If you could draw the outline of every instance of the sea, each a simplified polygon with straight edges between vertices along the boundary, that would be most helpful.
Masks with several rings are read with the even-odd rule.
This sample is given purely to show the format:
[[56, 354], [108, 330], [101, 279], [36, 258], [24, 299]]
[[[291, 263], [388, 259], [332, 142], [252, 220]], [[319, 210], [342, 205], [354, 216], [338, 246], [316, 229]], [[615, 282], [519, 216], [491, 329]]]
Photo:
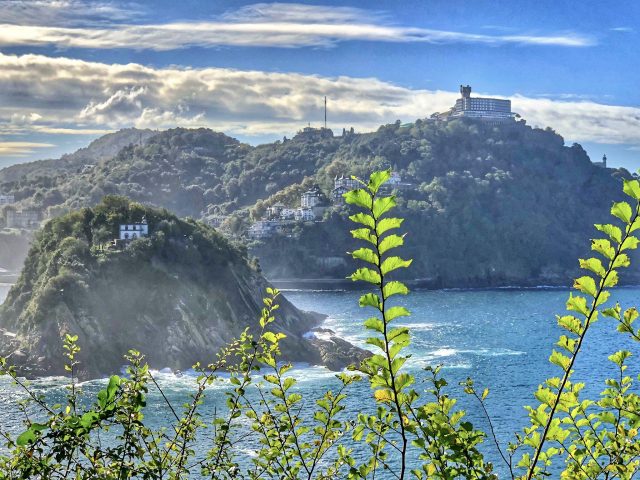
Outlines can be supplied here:
[[[444, 290], [412, 292], [400, 302], [412, 312], [412, 316], [396, 322], [410, 328], [412, 340], [406, 368], [417, 377], [415, 387], [428, 399], [425, 366], [442, 365], [442, 374], [448, 382], [447, 394], [460, 400], [457, 406], [467, 412], [467, 418], [478, 428], [488, 430], [489, 426], [477, 402], [464, 393], [459, 383], [472, 377], [478, 390], [489, 389], [486, 406], [502, 449], [529, 423], [524, 405], [537, 405], [532, 393], [547, 377], [559, 375], [559, 370], [547, 361], [561, 332], [556, 323], [556, 315], [564, 312], [569, 289], [540, 287], [528, 289]], [[282, 293], [299, 308], [323, 313], [328, 316], [321, 326], [365, 349], [368, 334], [361, 325], [370, 312], [358, 306], [358, 291], [315, 291], [291, 290]], [[613, 320], [603, 318], [594, 324], [588, 333], [576, 367], [574, 381], [586, 382], [585, 395], [593, 397], [605, 388], [603, 380], [615, 376], [615, 369], [607, 357], [618, 350], [627, 349], [640, 356], [639, 346], [617, 331]], [[335, 373], [323, 367], [297, 364], [291, 372], [299, 381], [295, 388], [303, 397], [304, 410], [311, 412], [315, 401], [328, 389], [336, 389]], [[24, 428], [14, 403], [23, 395], [6, 381], [0, 381], [0, 426], [18, 434]], [[169, 401], [178, 406], [187, 401], [194, 388], [195, 377], [157, 371], [156, 376]], [[347, 391], [347, 412], [353, 415], [373, 407], [370, 388], [362, 382]], [[158, 392], [151, 390], [146, 420], [155, 426], [167, 425], [171, 417]], [[202, 412], [205, 418], [224, 408], [224, 393], [229, 385], [221, 380], [208, 394]], [[614, 288], [609, 303], [619, 302], [623, 308], [640, 305], [640, 287]], [[34, 387], [53, 398], [65, 396], [64, 378], [45, 378], [33, 382]], [[507, 477], [507, 470], [492, 442], [488, 438], [482, 449], [502, 479]], [[82, 391], [89, 397], [105, 384], [105, 379], [82, 383]], [[243, 461], [249, 461], [254, 452], [250, 447], [240, 451]], [[639, 373], [638, 362], [632, 360], [628, 373], [634, 377]], [[7, 294], [8, 286], [0, 287], [0, 301]]]

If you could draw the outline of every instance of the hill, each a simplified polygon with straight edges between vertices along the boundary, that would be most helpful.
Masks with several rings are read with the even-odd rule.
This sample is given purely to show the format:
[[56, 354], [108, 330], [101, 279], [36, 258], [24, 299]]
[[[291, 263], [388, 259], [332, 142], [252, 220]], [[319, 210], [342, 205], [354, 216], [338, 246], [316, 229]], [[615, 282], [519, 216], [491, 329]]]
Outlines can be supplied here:
[[[388, 125], [371, 134], [355, 135], [346, 139], [328, 163], [320, 168], [313, 180], [329, 193], [336, 176], [351, 174], [364, 177], [369, 170], [392, 167], [405, 184], [395, 191], [401, 201], [399, 214], [407, 218], [406, 255], [414, 257], [413, 274], [424, 287], [463, 287], [565, 285], [577, 272], [577, 258], [586, 255], [587, 239], [593, 235], [593, 224], [607, 221], [611, 202], [621, 196], [621, 177], [629, 177], [628, 171], [601, 168], [594, 165], [580, 144], [565, 146], [563, 138], [550, 129], [534, 129], [521, 122], [500, 126], [461, 120], [446, 122], [419, 121], [406, 126]], [[292, 235], [277, 235], [253, 244], [253, 251], [259, 258], [268, 278], [343, 277], [350, 272], [343, 253], [354, 248], [347, 233], [346, 208], [337, 207], [325, 213], [324, 222], [302, 223]], [[253, 208], [262, 210], [275, 202], [272, 198]], [[628, 281], [638, 282], [638, 275]]]
[[50, 209], [52, 215], [98, 203], [105, 194], [125, 195], [137, 201], [170, 209], [180, 215], [208, 221], [222, 221], [221, 229], [231, 236], [249, 240], [250, 251], [257, 255], [268, 278], [314, 277], [341, 278], [348, 272], [344, 252], [351, 249], [345, 209], [337, 204], [325, 212], [324, 222], [292, 222], [282, 232], [257, 242], [246, 235], [251, 223], [264, 217], [267, 207], [283, 202], [292, 207], [300, 206], [300, 193], [316, 183], [325, 196], [331, 199], [335, 176], [367, 176], [372, 170], [391, 167], [405, 185], [396, 191], [400, 198], [401, 214], [409, 218], [407, 247], [417, 262], [412, 271], [425, 285], [447, 287], [553, 284], [563, 284], [574, 274], [576, 258], [584, 253], [584, 240], [591, 235], [592, 224], [606, 219], [609, 204], [620, 192], [620, 177], [629, 177], [628, 171], [596, 167], [579, 144], [565, 145], [564, 139], [551, 129], [530, 128], [523, 120], [500, 126], [462, 119], [445, 122], [428, 119], [401, 126], [400, 122], [382, 126], [375, 132], [359, 134], [345, 130], [339, 137], [324, 129], [306, 129], [292, 138], [253, 148], [225, 135], [205, 129], [171, 129], [152, 136], [142, 145], [130, 144], [86, 172], [70, 171], [53, 179], [34, 175], [15, 184], [0, 183], [0, 191], [26, 196], [24, 202]]
[[[247, 258], [246, 250], [231, 243], [211, 228], [191, 220], [182, 220], [166, 211], [149, 208], [120, 197], [106, 197], [98, 206], [73, 212], [51, 221], [36, 236], [19, 279], [0, 308], [0, 328], [5, 330], [0, 340], [0, 356], [9, 355], [10, 361], [18, 363], [24, 373], [32, 375], [63, 374], [62, 339], [66, 333], [77, 334], [82, 348], [80, 358], [81, 377], [90, 378], [118, 371], [123, 363], [122, 357], [131, 347], [144, 353], [151, 366], [157, 368], [188, 369], [197, 361], [207, 364], [218, 349], [240, 333], [247, 326], [255, 327], [262, 307], [262, 298], [268, 284]], [[324, 363], [338, 369], [359, 356], [360, 352], [342, 341], [328, 342], [307, 339], [303, 336], [319, 322], [321, 315], [300, 311], [282, 297], [275, 329], [288, 335], [283, 342], [283, 355], [290, 360]], [[149, 236], [136, 239], [127, 246], [107, 247], [121, 224], [139, 223], [144, 218], [148, 222]]]
[[73, 153], [64, 155], [60, 158], [16, 164], [0, 170], [0, 184], [8, 184], [22, 180], [25, 181], [41, 179], [43, 177], [54, 177], [68, 173], [73, 173], [87, 164], [95, 164], [102, 160], [116, 155], [122, 148], [131, 144], [144, 144], [149, 138], [157, 133], [148, 129], [127, 128], [113, 133], [107, 134], [93, 141], [86, 147], [80, 149]]

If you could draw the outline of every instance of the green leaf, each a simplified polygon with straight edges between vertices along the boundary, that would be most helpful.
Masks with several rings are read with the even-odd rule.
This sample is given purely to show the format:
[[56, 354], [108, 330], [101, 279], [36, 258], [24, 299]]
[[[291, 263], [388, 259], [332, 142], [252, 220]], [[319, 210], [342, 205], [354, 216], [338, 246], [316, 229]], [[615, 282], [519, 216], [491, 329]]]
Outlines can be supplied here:
[[291, 387], [297, 383], [296, 379], [292, 377], [288, 377], [284, 379], [283, 387], [284, 391], [286, 391], [291, 388]]
[[613, 287], [618, 284], [618, 273], [614, 270], [612, 270], [607, 277], [605, 281], [603, 286], [606, 288], [611, 287]]
[[377, 237], [373, 234], [371, 230], [367, 228], [358, 228], [360, 229], [351, 230], [351, 235], [352, 233], [353, 238], [366, 241], [374, 245], [377, 245]]
[[380, 319], [376, 317], [371, 317], [364, 322], [364, 326], [369, 329], [372, 330], [376, 331], [382, 334], [384, 331], [384, 324], [381, 319]]
[[609, 308], [603, 310], [602, 313], [604, 316], [616, 319], [616, 320], [620, 320], [621, 316], [621, 308], [619, 304], [617, 304], [613, 307]]
[[17, 437], [16, 444], [20, 446], [24, 446], [35, 441], [37, 437], [36, 433], [44, 430], [48, 428], [48, 425], [44, 424], [36, 423], [32, 423], [28, 429]]
[[374, 201], [372, 213], [373, 213], [374, 218], [378, 219], [397, 205], [395, 196], [390, 196], [388, 197], [376, 198]]
[[400, 294], [401, 295], [406, 295], [409, 293], [409, 289], [402, 282], [398, 281], [391, 281], [384, 285], [383, 292], [383, 298], [387, 299], [394, 295]]
[[400, 306], [393, 306], [388, 308], [385, 313], [387, 322], [390, 322], [396, 318], [401, 317], [410, 316], [410, 312], [407, 308]]
[[375, 254], [374, 251], [369, 248], [363, 247], [351, 253], [353, 258], [365, 261], [374, 265], [378, 265], [379, 259], [378, 255]]
[[615, 259], [613, 265], [614, 269], [618, 268], [622, 268], [629, 267], [631, 263], [629, 257], [625, 254], [619, 254]]
[[609, 236], [610, 239], [615, 241], [616, 243], [620, 243], [622, 238], [622, 233], [619, 227], [611, 224], [595, 224], [595, 228]]
[[557, 319], [559, 326], [577, 335], [581, 334], [583, 330], [583, 326], [580, 320], [574, 316], [570, 315], [566, 315], [564, 316], [559, 316]]
[[630, 357], [631, 356], [631, 352], [627, 351], [617, 351], [617, 352], [609, 356], [608, 359], [617, 365], [617, 366], [622, 367], [626, 359]]
[[630, 223], [632, 215], [632, 210], [630, 205], [626, 202], [614, 202], [614, 203], [611, 209], [611, 214], [628, 224]]
[[85, 413], [84, 413], [80, 419], [80, 424], [83, 428], [87, 430], [91, 430], [94, 425], [98, 422], [100, 417], [97, 412], [90, 411]]
[[624, 322], [630, 325], [638, 318], [639, 314], [638, 310], [634, 307], [631, 307], [624, 311], [623, 317], [624, 321]]
[[630, 235], [625, 239], [620, 248], [621, 252], [622, 251], [629, 249], [636, 249], [640, 243], [638, 239], [634, 236]]
[[393, 217], [387, 217], [379, 220], [376, 230], [377, 234], [381, 236], [386, 232], [392, 229], [399, 228], [405, 219]]
[[363, 281], [377, 285], [380, 285], [381, 281], [381, 278], [377, 271], [367, 268], [361, 268], [348, 277], [349, 278], [354, 281]]
[[408, 345], [410, 342], [410, 338], [409, 331], [407, 327], [397, 327], [389, 331], [387, 336], [390, 342], [393, 342], [404, 345]]
[[391, 168], [386, 170], [373, 172], [370, 176], [368, 184], [368, 188], [371, 193], [376, 194], [378, 191], [381, 185], [388, 181], [391, 176]]
[[570, 359], [566, 356], [560, 353], [555, 350], [553, 350], [551, 355], [549, 359], [550, 362], [562, 368], [565, 372], [568, 370], [570, 363]]
[[579, 296], [573, 296], [571, 293], [566, 305], [568, 310], [577, 312], [582, 314], [586, 316], [589, 314], [589, 310], [586, 304], [586, 298]]
[[605, 239], [597, 239], [592, 240], [591, 249], [603, 255], [606, 259], [612, 260], [615, 256], [615, 249], [611, 245], [610, 241]]
[[366, 307], [368, 306], [373, 307], [379, 310], [381, 309], [381, 302], [380, 297], [376, 294], [370, 293], [366, 293], [360, 297], [359, 302], [359, 307]]
[[404, 260], [401, 258], [396, 256], [392, 256], [385, 259], [382, 263], [380, 268], [382, 275], [386, 275], [391, 272], [397, 269], [402, 268], [406, 268], [410, 266], [413, 260]]
[[274, 344], [278, 343], [279, 340], [286, 338], [286, 335], [285, 335], [281, 333], [265, 332], [261, 335], [263, 339], [270, 342], [270, 343]]
[[623, 182], [623, 192], [635, 200], [640, 201], [640, 182], [637, 180], [628, 180], [624, 179]]
[[590, 276], [584, 276], [579, 278], [574, 281], [573, 288], [574, 288], [585, 294], [595, 297], [597, 293], [597, 290], [595, 282]]
[[349, 216], [349, 219], [355, 223], [360, 223], [371, 229], [375, 228], [375, 222], [373, 217], [363, 212], [359, 212], [359, 213]]
[[346, 203], [358, 206], [368, 210], [372, 210], [372, 197], [366, 190], [362, 189], [357, 189], [345, 193], [343, 196], [346, 202]]
[[401, 236], [394, 234], [385, 237], [380, 243], [378, 249], [380, 255], [384, 255], [388, 251], [391, 249], [396, 248], [404, 244], [404, 236], [405, 235]]
[[601, 277], [605, 275], [606, 271], [602, 264], [600, 260], [596, 258], [590, 258], [585, 260], [583, 259], [579, 259], [579, 263], [581, 268], [591, 271]]
[[108, 401], [112, 401], [114, 398], [119, 386], [120, 386], [121, 382], [121, 378], [116, 375], [114, 375], [110, 377], [109, 382], [107, 388], [107, 397]]
[[386, 350], [385, 342], [381, 339], [376, 337], [370, 337], [366, 339], [365, 343], [375, 346], [379, 348], [384, 351]]

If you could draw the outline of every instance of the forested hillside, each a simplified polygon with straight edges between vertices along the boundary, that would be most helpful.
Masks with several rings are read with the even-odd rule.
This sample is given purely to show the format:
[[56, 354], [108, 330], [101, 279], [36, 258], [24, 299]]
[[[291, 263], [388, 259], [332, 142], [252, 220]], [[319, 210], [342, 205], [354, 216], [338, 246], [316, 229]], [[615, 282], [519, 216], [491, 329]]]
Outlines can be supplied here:
[[[66, 332], [77, 334], [82, 345], [80, 376], [90, 378], [117, 372], [123, 363], [123, 356], [131, 347], [142, 351], [151, 365], [157, 368], [188, 369], [197, 362], [207, 363], [221, 347], [240, 335], [245, 328], [257, 329], [266, 289], [269, 285], [256, 269], [243, 247], [234, 245], [212, 228], [192, 220], [182, 220], [167, 211], [149, 208], [120, 197], [106, 197], [99, 205], [70, 213], [51, 221], [37, 234], [18, 282], [13, 286], [0, 310], [0, 331], [11, 334], [0, 335], [0, 356], [8, 356], [26, 375], [63, 374], [63, 341]], [[319, 323], [323, 315], [300, 311], [284, 298], [280, 298], [277, 322], [273, 326], [288, 337], [282, 342], [284, 357], [290, 360], [324, 364], [339, 370], [362, 356], [363, 352], [344, 341], [340, 343], [306, 338], [305, 334]], [[125, 244], [114, 245], [110, 242], [119, 231], [119, 225], [140, 222], [148, 222], [149, 235]]]
[[[627, 171], [595, 167], [580, 145], [565, 146], [564, 139], [551, 130], [531, 128], [522, 121], [500, 126], [461, 120], [445, 122], [420, 120], [408, 125], [393, 124], [382, 126], [375, 132], [358, 134], [346, 131], [335, 137], [329, 131], [308, 129], [290, 139], [255, 147], [206, 129], [189, 130], [180, 128], [161, 132], [143, 142], [133, 142], [113, 156], [100, 159], [95, 167], [85, 171], [70, 170], [55, 177], [38, 175], [37, 170], [20, 180], [0, 183], [0, 191], [16, 194], [23, 203], [48, 208], [53, 215], [78, 207], [96, 205], [106, 194], [119, 194], [147, 204], [165, 207], [181, 215], [207, 220], [214, 216], [226, 218], [226, 232], [245, 238], [246, 228], [276, 202], [298, 203], [300, 192], [316, 183], [329, 199], [337, 175], [367, 176], [374, 169], [392, 168], [409, 187], [398, 192], [402, 213], [408, 217], [407, 247], [417, 263], [412, 273], [435, 286], [453, 286], [562, 283], [569, 277], [593, 224], [607, 218], [608, 207], [619, 191], [620, 177], [629, 176]], [[325, 222], [298, 223], [289, 234], [249, 243], [269, 277], [342, 277], [347, 271], [339, 259], [351, 246], [345, 229], [346, 209], [336, 204], [325, 213]]]

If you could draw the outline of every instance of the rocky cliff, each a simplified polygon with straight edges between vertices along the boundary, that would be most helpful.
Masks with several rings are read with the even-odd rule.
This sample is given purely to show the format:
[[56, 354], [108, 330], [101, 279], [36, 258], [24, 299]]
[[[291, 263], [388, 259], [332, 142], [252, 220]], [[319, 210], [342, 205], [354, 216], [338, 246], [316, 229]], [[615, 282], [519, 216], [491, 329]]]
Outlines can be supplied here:
[[[230, 243], [211, 228], [192, 220], [181, 220], [167, 212], [144, 207], [121, 197], [108, 197], [94, 208], [74, 212], [49, 222], [34, 240], [21, 276], [0, 309], [0, 355], [7, 356], [27, 375], [64, 374], [62, 339], [66, 333], [77, 334], [82, 351], [79, 356], [81, 378], [91, 378], [118, 371], [124, 363], [123, 356], [130, 348], [143, 352], [151, 366], [156, 368], [189, 369], [195, 362], [210, 363], [218, 349], [235, 337], [247, 326], [256, 327], [267, 282], [247, 259], [246, 251]], [[362, 351], [347, 348], [336, 342], [335, 355], [331, 355], [331, 345], [305, 339], [304, 334], [321, 322], [321, 315], [299, 310], [281, 297], [275, 329], [288, 335], [282, 344], [284, 357], [289, 360], [326, 364], [333, 368], [341, 368], [361, 355]], [[148, 222], [149, 236], [115, 247], [109, 244], [121, 224], [142, 222], [143, 218]]]

